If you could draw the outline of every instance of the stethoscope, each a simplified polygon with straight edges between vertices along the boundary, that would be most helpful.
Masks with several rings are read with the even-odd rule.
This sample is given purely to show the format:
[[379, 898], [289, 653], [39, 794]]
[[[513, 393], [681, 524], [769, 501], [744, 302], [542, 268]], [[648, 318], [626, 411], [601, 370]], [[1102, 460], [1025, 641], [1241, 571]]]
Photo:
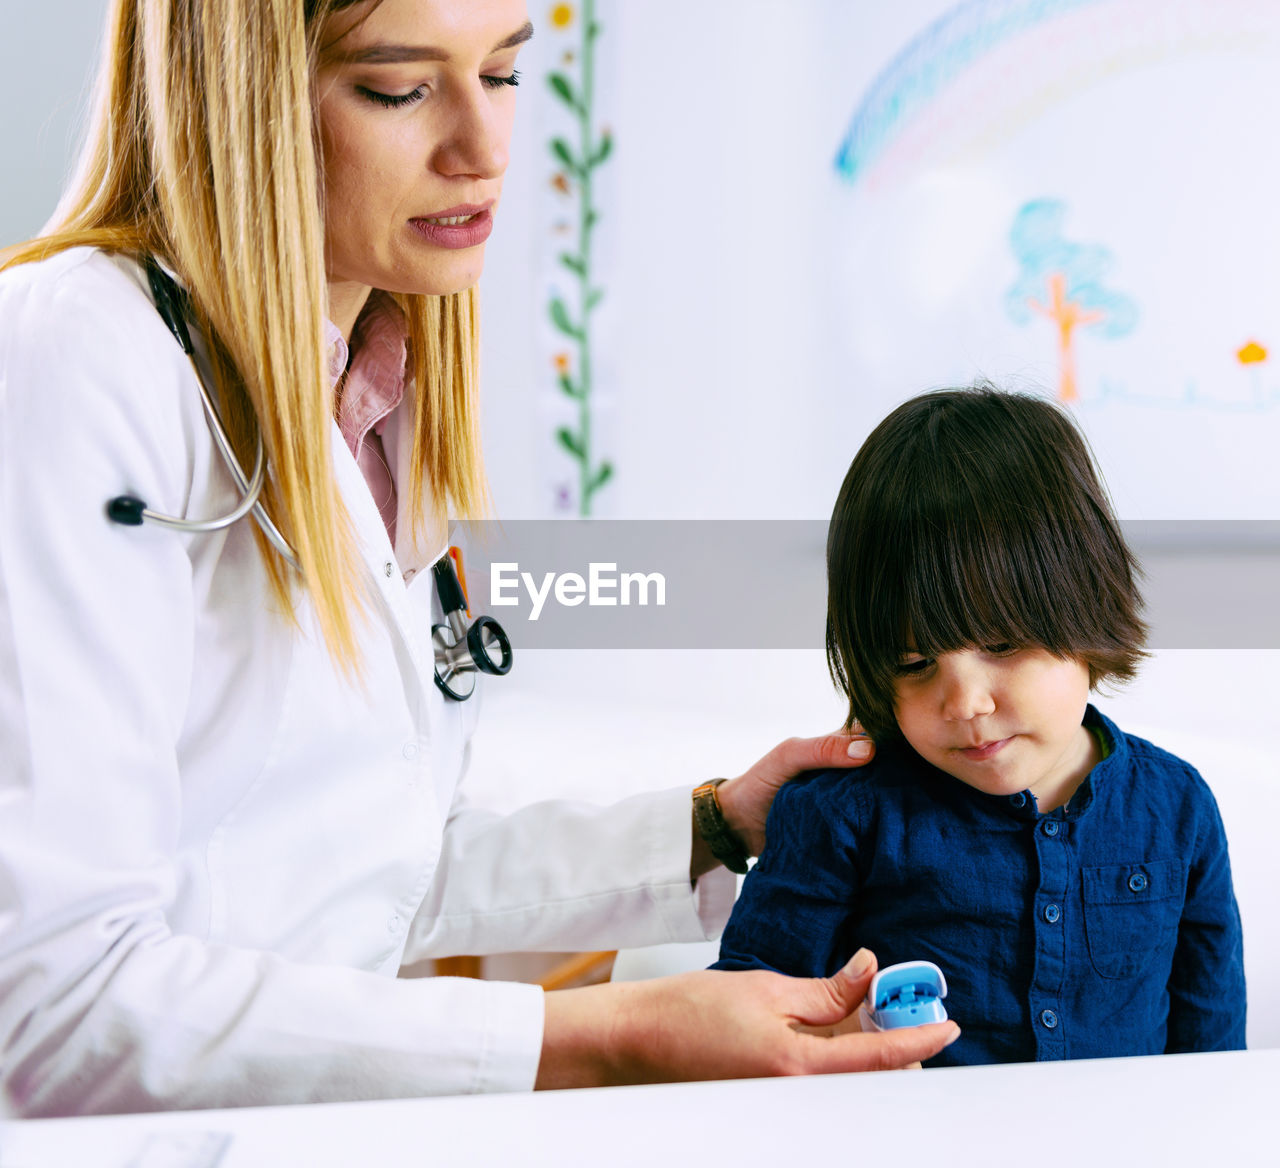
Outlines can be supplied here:
[[[242, 495], [240, 503], [226, 515], [204, 520], [191, 520], [154, 511], [137, 496], [121, 495], [109, 499], [105, 509], [110, 520], [125, 526], [141, 526], [145, 521], [183, 533], [206, 533], [224, 529], [250, 514], [271, 544], [294, 569], [300, 569], [295, 553], [259, 502], [267, 469], [262, 434], [257, 434], [253, 472], [246, 476], [229, 440], [199, 367], [186, 321], [186, 294], [150, 255], [142, 260], [159, 314], [187, 356], [191, 358], [204, 411], [220, 456]], [[477, 671], [499, 676], [509, 673], [514, 658], [508, 636], [496, 620], [484, 615], [467, 625], [468, 605], [450, 554], [445, 554], [431, 567], [446, 623], [432, 627], [435, 684], [448, 699], [464, 701], [474, 693]]]

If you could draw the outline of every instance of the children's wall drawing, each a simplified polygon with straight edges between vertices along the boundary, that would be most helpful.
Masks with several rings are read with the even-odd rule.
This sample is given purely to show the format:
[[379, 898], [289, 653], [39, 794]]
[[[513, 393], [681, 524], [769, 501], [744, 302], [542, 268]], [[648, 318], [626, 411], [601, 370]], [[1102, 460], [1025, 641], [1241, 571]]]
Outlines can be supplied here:
[[503, 516], [825, 518], [856, 448], [890, 408], [921, 390], [987, 379], [1062, 400], [1083, 425], [1125, 519], [1280, 519], [1280, 240], [1280, 0], [753, 0], [542, 0], [528, 9], [537, 36], [522, 52], [516, 136], [484, 279], [486, 455]]
[[549, 377], [563, 407], [552, 432], [563, 470], [553, 478], [553, 511], [588, 516], [593, 513], [595, 496], [613, 478], [613, 463], [599, 455], [601, 443], [595, 407], [599, 399], [597, 312], [605, 296], [596, 244], [601, 215], [598, 171], [611, 157], [613, 142], [611, 130], [598, 126], [597, 89], [597, 52], [603, 29], [597, 17], [595, 0], [550, 4], [545, 21], [560, 53], [545, 79], [551, 98], [548, 111], [552, 125], [548, 141], [549, 189], [552, 194], [548, 263], [547, 323], [550, 327]]
[[838, 321], [849, 385], [838, 416], [852, 418], [929, 385], [963, 384], [982, 377], [1053, 395], [1076, 411], [1097, 450], [1122, 513], [1151, 518], [1280, 517], [1280, 475], [1258, 476], [1280, 443], [1280, 372], [1270, 355], [1280, 338], [1280, 5], [1271, 0], [970, 0], [921, 6], [919, 26], [852, 97], [853, 113], [834, 152], [833, 182], [841, 188]]
[[1138, 313], [1131, 299], [1109, 289], [1104, 282], [1113, 261], [1109, 252], [1101, 247], [1070, 242], [1063, 236], [1064, 205], [1056, 200], [1033, 200], [1019, 209], [1009, 236], [1020, 270], [1019, 278], [1006, 296], [1008, 314], [1017, 324], [1024, 324], [1039, 316], [1053, 326], [1058, 348], [1058, 399], [1065, 403], [1079, 400], [1076, 369], [1076, 330], [1094, 331], [1109, 339], [1131, 333]]

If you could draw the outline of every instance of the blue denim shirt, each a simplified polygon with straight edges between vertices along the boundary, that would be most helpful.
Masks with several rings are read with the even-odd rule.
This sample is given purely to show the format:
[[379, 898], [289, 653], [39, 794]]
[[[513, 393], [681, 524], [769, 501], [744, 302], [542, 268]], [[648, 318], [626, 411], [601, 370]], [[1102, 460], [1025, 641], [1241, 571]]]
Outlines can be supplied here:
[[1030, 791], [1008, 796], [987, 795], [930, 766], [904, 743], [883, 745], [871, 765], [856, 771], [826, 771], [796, 780], [781, 788], [766, 824], [767, 847], [747, 879], [724, 934], [717, 969], [769, 968], [793, 975], [831, 975], [862, 945], [874, 950], [881, 966], [922, 958], [939, 964], [949, 984], [945, 1006], [964, 1033], [929, 1065], [975, 1064], [1244, 1048], [1246, 1007], [1241, 926], [1231, 880], [1226, 839], [1213, 795], [1193, 767], [1142, 739], [1125, 735], [1090, 705], [1084, 724], [1100, 728], [1109, 750], [1065, 807], [1040, 815]]

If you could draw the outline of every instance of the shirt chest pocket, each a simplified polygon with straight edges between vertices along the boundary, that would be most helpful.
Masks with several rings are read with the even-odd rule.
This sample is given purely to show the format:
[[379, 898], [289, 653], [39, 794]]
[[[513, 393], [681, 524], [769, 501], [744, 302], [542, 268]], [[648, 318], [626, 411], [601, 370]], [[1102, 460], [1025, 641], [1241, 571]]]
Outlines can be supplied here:
[[1170, 966], [1185, 894], [1187, 868], [1183, 861], [1169, 860], [1083, 868], [1083, 902], [1085, 927], [1090, 958], [1098, 974], [1107, 978], [1128, 978], [1146, 970]]

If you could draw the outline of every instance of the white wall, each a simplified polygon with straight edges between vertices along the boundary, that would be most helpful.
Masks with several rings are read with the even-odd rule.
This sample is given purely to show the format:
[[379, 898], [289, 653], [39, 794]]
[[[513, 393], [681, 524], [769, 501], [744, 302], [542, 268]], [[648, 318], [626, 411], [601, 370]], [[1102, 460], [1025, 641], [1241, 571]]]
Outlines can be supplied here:
[[35, 235], [54, 208], [73, 154], [73, 145], [87, 95], [106, 7], [105, 0], [26, 0], [5, 5], [4, 34], [0, 39], [0, 107], [6, 111], [0, 122], [0, 248]]
[[[1137, 29], [1159, 0], [1071, 4], [1063, 38], [1013, 39], [994, 82], [984, 81], [981, 60], [956, 82], [967, 120], [988, 135], [958, 160], [940, 130], [878, 195], [839, 180], [833, 159], [860, 98], [901, 48], [954, 6], [947, 0], [907, 0], [891, 5], [819, 0], [598, 0], [605, 33], [600, 45], [598, 122], [614, 130], [614, 158], [598, 175], [604, 190], [598, 236], [605, 296], [598, 432], [618, 476], [598, 497], [600, 514], [627, 517], [825, 518], [849, 457], [889, 404], [923, 387], [985, 373], [1053, 382], [1051, 333], [997, 322], [990, 303], [1013, 271], [1002, 241], [1009, 208], [1034, 193], [1062, 195], [1075, 207], [1072, 231], [1115, 250], [1116, 280], [1141, 301], [1145, 326], [1125, 342], [1081, 341], [1082, 382], [1095, 394], [1103, 375], [1156, 396], [1156, 405], [1093, 397], [1079, 408], [1125, 517], [1280, 517], [1280, 478], [1268, 472], [1269, 451], [1280, 441], [1280, 386], [1273, 358], [1251, 370], [1276, 404], [1251, 412], [1241, 400], [1184, 408], [1178, 378], [1248, 377], [1229, 350], [1249, 337], [1280, 346], [1280, 226], [1267, 201], [1278, 177], [1264, 142], [1280, 84], [1280, 18], [1261, 0], [1181, 5], [1169, 28], [1191, 28], [1180, 42], [1110, 60], [1098, 78], [1054, 72], [1075, 61], [1086, 19]], [[570, 470], [552, 435], [563, 407], [555, 389], [547, 345], [549, 137], [553, 122], [545, 76], [563, 47], [542, 0], [529, 5], [540, 32], [524, 54], [515, 150], [485, 279], [485, 439], [499, 513], [508, 518], [552, 515], [551, 487]], [[52, 208], [68, 161], [105, 0], [14, 4], [0, 48], [0, 247], [35, 231]], [[1046, 96], [1016, 74], [1023, 43], [1059, 88]], [[1206, 345], [1227, 363], [1206, 373]]]

